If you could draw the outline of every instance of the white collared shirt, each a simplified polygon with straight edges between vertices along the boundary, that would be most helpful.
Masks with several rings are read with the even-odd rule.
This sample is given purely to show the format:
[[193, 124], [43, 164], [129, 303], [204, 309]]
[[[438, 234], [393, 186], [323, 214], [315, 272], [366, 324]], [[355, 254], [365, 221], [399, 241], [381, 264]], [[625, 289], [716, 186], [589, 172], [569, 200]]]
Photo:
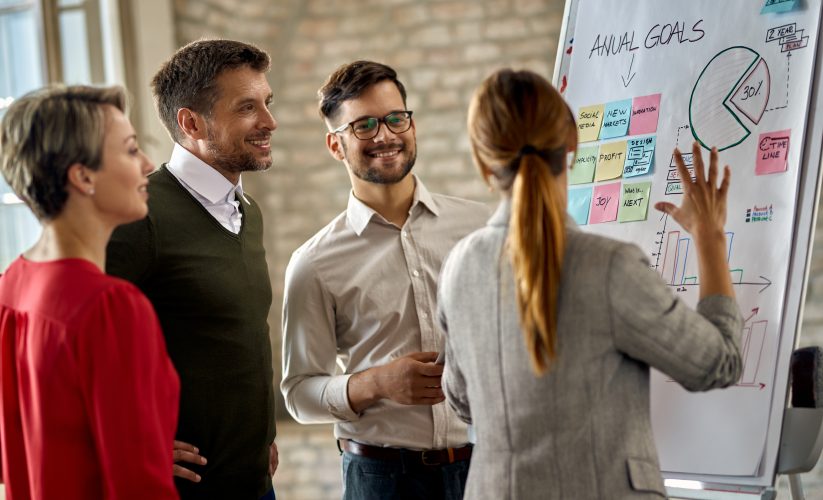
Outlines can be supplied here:
[[[489, 212], [486, 206], [475, 202], [429, 193], [418, 178], [413, 201], [407, 220], [402, 227], [395, 226], [351, 194], [347, 209], [294, 253], [286, 271], [283, 313], [283, 379], [281, 386], [290, 413], [302, 423], [335, 422], [335, 436], [373, 445], [417, 449], [434, 449], [461, 446], [467, 443], [466, 426], [445, 403], [434, 405], [406, 405], [384, 399], [359, 414], [352, 410], [347, 395], [347, 384], [351, 374], [389, 363], [399, 357], [418, 351], [440, 351], [444, 339], [436, 321], [436, 287], [442, 261], [457, 241], [485, 223]], [[343, 368], [342, 375], [335, 370], [338, 364]]]
[[205, 209], [225, 228], [235, 234], [239, 234], [242, 224], [242, 214], [239, 207], [239, 198], [243, 197], [244, 201], [248, 202], [243, 193], [242, 180], [235, 186], [219, 172], [180, 145], [175, 144], [170, 160], [167, 164], [167, 168], [170, 172]]

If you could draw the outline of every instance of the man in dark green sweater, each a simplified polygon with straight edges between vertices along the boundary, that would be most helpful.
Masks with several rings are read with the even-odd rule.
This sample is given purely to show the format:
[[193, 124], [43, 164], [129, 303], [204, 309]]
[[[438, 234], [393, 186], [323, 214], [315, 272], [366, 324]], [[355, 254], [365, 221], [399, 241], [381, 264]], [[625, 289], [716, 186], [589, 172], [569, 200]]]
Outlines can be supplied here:
[[160, 69], [151, 82], [160, 116], [175, 143], [170, 161], [150, 176], [148, 218], [117, 229], [108, 248], [107, 271], [136, 283], [151, 300], [161, 321], [168, 351], [181, 379], [180, 415], [174, 450], [176, 484], [182, 499], [274, 499], [271, 477], [277, 465], [271, 354], [267, 318], [272, 296], [262, 240], [263, 224], [259, 206], [242, 191], [241, 172], [268, 169], [272, 163], [270, 137], [277, 124], [269, 110], [273, 96], [265, 75], [271, 65], [269, 55], [253, 46], [228, 40], [199, 40], [180, 49]]

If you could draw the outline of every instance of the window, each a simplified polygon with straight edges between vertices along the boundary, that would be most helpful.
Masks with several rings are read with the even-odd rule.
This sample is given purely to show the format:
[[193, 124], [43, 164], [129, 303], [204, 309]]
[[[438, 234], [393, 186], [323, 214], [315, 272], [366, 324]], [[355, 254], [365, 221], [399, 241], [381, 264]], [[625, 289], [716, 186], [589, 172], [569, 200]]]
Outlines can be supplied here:
[[[115, 38], [119, 32], [110, 27], [116, 23], [101, 23], [101, 18], [116, 19], [117, 0], [0, 0], [0, 117], [15, 98], [43, 85], [47, 82], [62, 82], [68, 84], [94, 83], [98, 84], [122, 81], [122, 69], [111, 62], [122, 58], [111, 52], [121, 46]], [[0, 273], [23, 251], [31, 246], [40, 234], [40, 226], [29, 210], [11, 191], [8, 185], [0, 177]]]

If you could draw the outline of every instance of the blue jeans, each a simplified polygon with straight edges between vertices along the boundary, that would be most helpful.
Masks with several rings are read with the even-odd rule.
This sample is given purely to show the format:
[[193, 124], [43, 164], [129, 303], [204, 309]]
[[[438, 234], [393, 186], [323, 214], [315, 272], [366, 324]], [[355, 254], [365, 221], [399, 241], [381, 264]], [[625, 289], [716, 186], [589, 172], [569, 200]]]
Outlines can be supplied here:
[[344, 492], [343, 500], [377, 500], [392, 499], [411, 500], [415, 499], [436, 500], [462, 500], [469, 466], [469, 460], [436, 466], [427, 466], [410, 460], [390, 461], [369, 458], [344, 452], [342, 464]]

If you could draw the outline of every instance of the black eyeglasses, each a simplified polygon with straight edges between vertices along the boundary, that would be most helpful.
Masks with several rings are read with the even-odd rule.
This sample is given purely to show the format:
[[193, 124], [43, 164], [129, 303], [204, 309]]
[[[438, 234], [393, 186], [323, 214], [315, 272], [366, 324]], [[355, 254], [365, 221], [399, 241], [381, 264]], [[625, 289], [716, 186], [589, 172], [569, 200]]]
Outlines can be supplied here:
[[361, 140], [368, 140], [373, 138], [378, 134], [380, 123], [384, 123], [391, 132], [398, 134], [405, 132], [410, 129], [411, 123], [412, 111], [407, 110], [405, 111], [396, 111], [388, 114], [382, 118], [372, 117], [365, 117], [342, 125], [331, 132], [336, 133], [342, 132], [350, 126], [355, 137]]

